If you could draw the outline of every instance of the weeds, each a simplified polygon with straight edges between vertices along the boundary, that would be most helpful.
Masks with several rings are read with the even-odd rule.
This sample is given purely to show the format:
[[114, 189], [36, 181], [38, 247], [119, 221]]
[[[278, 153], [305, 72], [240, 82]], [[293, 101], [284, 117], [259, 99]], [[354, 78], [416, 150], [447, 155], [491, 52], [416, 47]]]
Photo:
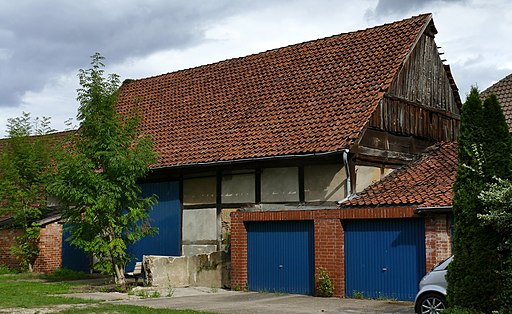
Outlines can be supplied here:
[[356, 299], [363, 299], [364, 297], [364, 292], [360, 291], [358, 291], [354, 290], [352, 293], [352, 297]]
[[326, 269], [322, 268], [318, 268], [317, 292], [316, 290], [317, 296], [324, 297], [329, 297], [333, 296], [334, 290], [334, 286], [329, 274]]

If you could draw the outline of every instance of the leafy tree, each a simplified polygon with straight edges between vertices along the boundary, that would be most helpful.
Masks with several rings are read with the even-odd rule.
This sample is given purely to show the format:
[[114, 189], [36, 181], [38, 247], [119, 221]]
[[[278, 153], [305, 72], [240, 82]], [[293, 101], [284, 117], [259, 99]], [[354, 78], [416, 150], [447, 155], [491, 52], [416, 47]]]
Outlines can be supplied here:
[[477, 89], [473, 87], [468, 97], [462, 108], [461, 115], [461, 124], [459, 140], [459, 164], [454, 190], [453, 209], [455, 218], [454, 259], [449, 267], [448, 276], [448, 300], [451, 305], [487, 312], [491, 309], [498, 309], [504, 285], [502, 274], [503, 260], [502, 253], [496, 244], [500, 242], [500, 236], [496, 229], [487, 224], [483, 224], [479, 217], [484, 211], [484, 205], [480, 195], [488, 183], [497, 178], [510, 178], [511, 172], [511, 162], [512, 144], [503, 113], [495, 97], [488, 98], [483, 105]]
[[11, 227], [22, 230], [22, 234], [15, 238], [15, 244], [11, 249], [22, 267], [31, 271], [33, 264], [39, 253], [38, 240], [40, 228], [35, 221], [47, 210], [45, 192], [52, 173], [51, 157], [56, 147], [50, 146], [48, 134], [54, 131], [50, 126], [50, 119], [45, 117], [41, 119], [36, 118], [33, 122], [29, 113], [24, 113], [21, 117], [8, 119], [8, 138], [3, 142], [0, 158], [0, 215], [13, 218]]
[[113, 275], [117, 284], [125, 285], [124, 266], [130, 259], [126, 251], [127, 246], [156, 231], [149, 224], [149, 212], [156, 197], [141, 198], [141, 190], [136, 181], [146, 175], [150, 165], [156, 161], [157, 156], [152, 147], [152, 141], [148, 136], [141, 134], [139, 127], [141, 117], [135, 112], [128, 116], [121, 116], [115, 111], [120, 78], [114, 74], [104, 76], [103, 57], [97, 52], [91, 58], [91, 68], [87, 70], [80, 70], [78, 74], [81, 86], [78, 92], [79, 109], [77, 119], [80, 124], [77, 134], [70, 139], [69, 152], [60, 156], [58, 164], [58, 175], [51, 187], [51, 192], [61, 201], [62, 215], [69, 227], [71, 244], [83, 249], [87, 253], [93, 254], [100, 260], [95, 266], [98, 270]]
[[485, 213], [478, 216], [484, 224], [495, 228], [501, 237], [496, 245], [503, 257], [503, 264], [500, 272], [503, 282], [503, 287], [500, 295], [501, 311], [504, 313], [512, 313], [512, 180], [497, 179], [496, 182], [492, 183], [481, 193], [480, 197], [485, 207]]

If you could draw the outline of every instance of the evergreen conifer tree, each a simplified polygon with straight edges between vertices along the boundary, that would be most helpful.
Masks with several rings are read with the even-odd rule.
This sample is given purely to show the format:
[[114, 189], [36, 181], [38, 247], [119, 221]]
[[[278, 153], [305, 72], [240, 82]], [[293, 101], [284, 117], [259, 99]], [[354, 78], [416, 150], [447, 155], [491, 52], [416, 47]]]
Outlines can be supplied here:
[[494, 228], [481, 222], [478, 215], [484, 213], [484, 207], [479, 195], [485, 188], [486, 184], [496, 176], [509, 175], [507, 163], [500, 164], [500, 158], [510, 159], [510, 141], [505, 133], [503, 141], [508, 146], [508, 150], [494, 144], [497, 140], [498, 134], [502, 135], [503, 125], [497, 121], [503, 118], [503, 114], [491, 98], [483, 107], [477, 88], [473, 87], [462, 108], [461, 115], [461, 124], [459, 140], [459, 165], [454, 189], [453, 210], [455, 218], [454, 259], [449, 268], [447, 277], [448, 283], [448, 300], [451, 306], [456, 306], [478, 310], [485, 312], [494, 309], [498, 309], [500, 296], [503, 286], [500, 274], [503, 259], [496, 245], [499, 241], [499, 235]]
[[483, 214], [478, 214], [479, 219], [484, 226], [498, 232], [499, 236], [494, 244], [498, 251], [501, 264], [495, 271], [501, 275], [500, 304], [501, 313], [512, 313], [512, 307], [512, 205], [512, 138], [501, 107], [496, 96], [492, 93], [484, 102], [484, 109], [486, 141], [486, 153], [484, 166], [487, 185], [479, 197], [483, 202]]

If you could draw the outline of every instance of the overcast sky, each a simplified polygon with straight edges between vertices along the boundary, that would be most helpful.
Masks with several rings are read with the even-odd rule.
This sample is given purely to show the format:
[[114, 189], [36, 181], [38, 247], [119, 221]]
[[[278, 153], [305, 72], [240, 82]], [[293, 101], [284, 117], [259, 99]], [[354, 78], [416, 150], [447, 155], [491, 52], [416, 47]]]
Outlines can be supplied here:
[[54, 129], [65, 130], [64, 120], [75, 117], [77, 108], [76, 93], [78, 86], [77, 70], [89, 68], [91, 55], [99, 51], [106, 59], [106, 73], [119, 73], [121, 80], [142, 78], [255, 53], [288, 45], [392, 22], [423, 13], [432, 13], [437, 30], [436, 43], [443, 48], [445, 63], [450, 64], [463, 101], [471, 85], [477, 84], [481, 91], [512, 72], [512, 1], [508, 0], [206, 0], [96, 0], [80, 1], [58, 0], [0, 0], [0, 137], [4, 137], [7, 118], [20, 116], [23, 111], [31, 113], [33, 117], [51, 117]]

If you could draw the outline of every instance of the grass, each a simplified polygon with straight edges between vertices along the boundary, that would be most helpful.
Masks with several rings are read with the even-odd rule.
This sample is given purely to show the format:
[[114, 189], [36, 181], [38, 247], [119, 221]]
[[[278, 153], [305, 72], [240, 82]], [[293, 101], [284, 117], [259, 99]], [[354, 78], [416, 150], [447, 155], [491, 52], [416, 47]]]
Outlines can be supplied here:
[[26, 276], [20, 276], [22, 280], [14, 281], [13, 275], [9, 275], [7, 276], [0, 276], [0, 291], [2, 291], [2, 296], [0, 300], [0, 308], [8, 308], [17, 307], [28, 308], [51, 305], [64, 304], [92, 303], [90, 301], [74, 298], [54, 297], [49, 294], [56, 294], [69, 293], [73, 284], [66, 282], [54, 282], [50, 283], [42, 280], [36, 280], [37, 278], [31, 277], [29, 281]]
[[157, 313], [175, 313], [186, 314], [207, 313], [205, 312], [200, 312], [189, 310], [158, 309], [138, 306], [126, 305], [119, 305], [107, 304], [103, 303], [93, 307], [76, 309], [69, 309], [57, 312], [63, 314], [88, 313], [99, 313], [106, 314], [110, 313], [115, 314], [124, 313], [122, 314]]
[[[90, 291], [91, 288], [81, 283], [74, 282], [68, 280], [84, 279], [91, 278], [86, 274], [73, 272], [65, 270], [60, 270], [51, 275], [41, 275], [30, 273], [19, 273], [4, 269], [0, 269], [0, 290], [2, 293], [0, 300], [0, 313], [3, 309], [24, 308], [28, 308], [36, 310], [47, 308], [62, 308], [62, 310], [54, 313], [167, 313], [179, 313], [183, 314], [206, 313], [188, 310], [156, 309], [145, 307], [104, 303], [98, 301], [64, 297], [54, 296], [59, 294], [76, 292], [81, 291]], [[64, 308], [57, 306], [65, 304]]]

